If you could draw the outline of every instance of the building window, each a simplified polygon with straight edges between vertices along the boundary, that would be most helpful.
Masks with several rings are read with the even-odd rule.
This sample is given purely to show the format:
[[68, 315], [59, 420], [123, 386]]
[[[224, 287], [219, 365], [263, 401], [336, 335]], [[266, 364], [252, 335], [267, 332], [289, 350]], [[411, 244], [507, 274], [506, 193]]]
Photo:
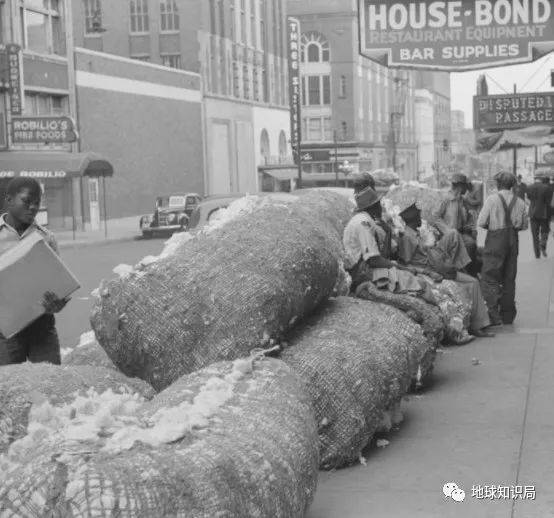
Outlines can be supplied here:
[[287, 156], [287, 141], [285, 132], [282, 129], [279, 135], [279, 156], [281, 163], [282, 161], [283, 163]]
[[57, 54], [61, 55], [65, 54], [65, 43], [64, 39], [65, 35], [62, 28], [62, 15], [58, 0], [25, 0], [20, 12], [21, 16], [22, 30], [22, 42], [25, 49], [44, 54]]
[[307, 82], [305, 77], [302, 78], [303, 86], [303, 94], [302, 96], [303, 104], [311, 106], [318, 105], [329, 105], [331, 100], [330, 89], [330, 76], [326, 75], [319, 75], [315, 76], [307, 76]]
[[149, 32], [148, 0], [130, 0], [130, 33], [145, 33]]
[[346, 88], [347, 84], [346, 77], [345, 75], [341, 75], [340, 79], [339, 90], [339, 97], [342, 98], [346, 98]]
[[[211, 34], [217, 34], [217, 28], [216, 13], [215, 0], [209, 0], [210, 12], [210, 30]], [[162, 0], [161, 5], [161, 9], [163, 12], [164, 7], [164, 3]]]
[[179, 13], [177, 5], [176, 0], [161, 0], [160, 5], [161, 28], [161, 32], [174, 32], [179, 30]]
[[303, 127], [303, 140], [315, 142], [325, 141], [329, 142], [333, 140], [333, 134], [331, 122], [331, 117], [307, 117], [303, 119], [302, 129]]
[[231, 40], [234, 42], [238, 41], [237, 40], [237, 31], [235, 13], [234, 0], [230, 0], [230, 20], [231, 36]]
[[161, 55], [162, 64], [167, 67], [178, 69], [181, 69], [181, 55], [179, 54], [169, 54], [165, 55]]
[[251, 41], [250, 43], [252, 47], [257, 48], [257, 27], [255, 17], [255, 4], [254, 0], [251, 1], [250, 10], [250, 21], [251, 37]]
[[324, 37], [324, 36], [316, 32], [310, 32], [302, 35], [301, 46], [301, 57], [302, 61], [307, 63], [328, 62], [330, 61], [329, 43]]
[[266, 29], [265, 20], [267, 16], [267, 5], [266, 0], [260, 0], [259, 8], [260, 28], [260, 43], [259, 47], [263, 50], [266, 45]]
[[270, 160], [271, 153], [270, 146], [270, 142], [268, 133], [266, 129], [263, 129], [261, 133], [260, 140], [260, 153], [264, 160], [264, 164], [268, 164]]
[[91, 34], [98, 33], [98, 28], [102, 27], [102, 17], [101, 0], [85, 0], [85, 26], [86, 34]]
[[240, 0], [240, 37], [239, 39], [242, 43], [247, 44], [247, 38], [246, 15], [246, 0]]
[[347, 139], [348, 135], [348, 129], [347, 124], [344, 120], [341, 124], [341, 129], [342, 137], [345, 141]]
[[24, 116], [31, 116], [66, 115], [69, 113], [69, 101], [68, 96], [46, 94], [30, 92], [25, 92], [25, 103]]
[[218, 6], [218, 15], [219, 31], [219, 35], [221, 38], [225, 38], [226, 34], [225, 27], [225, 11], [224, 0], [217, 0]]

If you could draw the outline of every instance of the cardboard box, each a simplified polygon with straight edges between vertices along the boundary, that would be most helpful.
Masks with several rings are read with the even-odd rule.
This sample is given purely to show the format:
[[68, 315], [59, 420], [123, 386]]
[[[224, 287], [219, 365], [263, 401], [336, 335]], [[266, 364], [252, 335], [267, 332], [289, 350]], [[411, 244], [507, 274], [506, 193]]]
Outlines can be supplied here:
[[45, 293], [49, 291], [54, 293], [60, 298], [65, 298], [80, 288], [78, 281], [44, 240], [38, 232], [33, 232], [7, 251], [0, 255], [0, 332], [4, 337], [10, 338], [45, 313], [42, 301]]

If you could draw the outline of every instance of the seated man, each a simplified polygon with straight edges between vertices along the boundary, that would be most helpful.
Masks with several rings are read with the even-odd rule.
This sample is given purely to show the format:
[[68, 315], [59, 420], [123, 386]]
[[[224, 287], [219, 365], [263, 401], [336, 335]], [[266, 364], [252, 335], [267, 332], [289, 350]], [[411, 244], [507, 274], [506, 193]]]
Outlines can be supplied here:
[[455, 174], [452, 179], [452, 186], [447, 196], [433, 216], [437, 219], [433, 223], [443, 228], [448, 228], [456, 230], [461, 234], [468, 254], [472, 261], [475, 262], [477, 249], [476, 240], [476, 220], [472, 220], [464, 202], [464, 198], [467, 193], [472, 191], [473, 185], [468, 181], [466, 176], [462, 174]]
[[454, 230], [447, 230], [434, 246], [426, 246], [418, 230], [422, 226], [421, 212], [414, 203], [400, 214], [406, 225], [405, 232], [399, 237], [398, 254], [400, 261], [405, 264], [425, 267], [436, 271], [440, 274], [451, 278], [462, 285], [472, 303], [470, 333], [478, 337], [493, 337], [494, 335], [483, 330], [491, 325], [490, 324], [487, 307], [483, 298], [479, 282], [475, 277], [459, 272], [469, 264], [470, 260], [460, 234]]

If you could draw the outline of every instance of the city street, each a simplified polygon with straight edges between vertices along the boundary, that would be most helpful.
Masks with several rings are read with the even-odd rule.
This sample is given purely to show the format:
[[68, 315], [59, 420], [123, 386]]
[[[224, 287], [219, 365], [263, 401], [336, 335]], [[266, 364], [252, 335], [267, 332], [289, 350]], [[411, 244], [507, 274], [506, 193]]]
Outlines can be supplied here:
[[113, 268], [122, 263], [134, 265], [145, 256], [159, 254], [163, 247], [164, 239], [153, 239], [149, 240], [141, 240], [62, 249], [60, 253], [64, 261], [80, 282], [82, 288], [74, 293], [70, 302], [63, 311], [57, 317], [57, 327], [62, 348], [74, 347], [77, 343], [81, 333], [90, 329], [89, 316], [92, 305], [91, 293], [99, 284], [102, 279], [113, 277]]

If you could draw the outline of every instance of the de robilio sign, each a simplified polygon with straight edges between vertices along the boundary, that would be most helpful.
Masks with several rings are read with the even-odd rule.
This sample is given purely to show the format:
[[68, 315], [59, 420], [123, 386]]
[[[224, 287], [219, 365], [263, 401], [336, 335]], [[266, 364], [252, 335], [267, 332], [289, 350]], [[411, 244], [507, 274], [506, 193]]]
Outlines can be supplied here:
[[360, 50], [361, 54], [386, 66], [419, 68], [452, 71], [467, 70], [532, 61], [554, 49], [554, 0], [470, 0], [436, 1], [364, 0], [358, 0]]

